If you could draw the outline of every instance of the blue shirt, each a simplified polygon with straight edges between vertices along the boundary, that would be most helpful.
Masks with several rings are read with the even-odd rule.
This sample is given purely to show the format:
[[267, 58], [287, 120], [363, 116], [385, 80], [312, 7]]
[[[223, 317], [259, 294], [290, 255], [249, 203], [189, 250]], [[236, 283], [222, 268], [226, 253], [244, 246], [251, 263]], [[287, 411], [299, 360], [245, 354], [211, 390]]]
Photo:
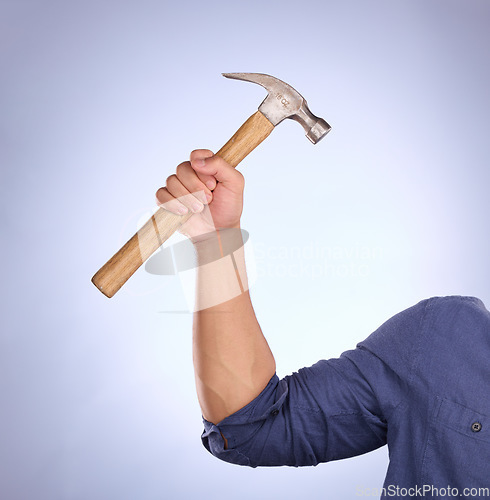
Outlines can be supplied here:
[[[416, 495], [425, 484], [437, 488], [458, 488], [461, 495], [465, 488], [490, 488], [490, 314], [479, 299], [468, 297], [435, 297], [421, 302], [391, 318], [354, 349], [343, 353], [338, 359], [323, 360], [281, 380], [275, 375], [259, 396], [243, 408], [216, 425], [204, 420], [203, 445], [216, 457], [235, 464], [251, 466], [306, 466], [359, 455], [388, 444], [390, 458], [382, 498], [392, 497], [389, 492], [405, 488]], [[226, 437], [228, 445], [226, 450], [222, 436]]]

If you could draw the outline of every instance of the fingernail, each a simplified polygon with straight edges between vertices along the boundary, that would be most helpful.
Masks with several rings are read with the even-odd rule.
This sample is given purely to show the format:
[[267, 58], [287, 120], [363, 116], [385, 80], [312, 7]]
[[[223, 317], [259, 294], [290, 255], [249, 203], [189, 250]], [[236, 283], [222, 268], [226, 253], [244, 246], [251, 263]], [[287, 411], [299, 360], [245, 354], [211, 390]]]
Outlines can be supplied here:
[[178, 212], [183, 215], [187, 213], [188, 211], [188, 210], [185, 206], [181, 206], [178, 208]]
[[205, 183], [207, 187], [211, 190], [213, 190], [215, 187], [215, 183], [213, 181], [209, 180]]
[[213, 196], [209, 193], [206, 193], [206, 198], [208, 203], [212, 201]]
[[196, 166], [201, 167], [205, 166], [205, 159], [196, 159], [194, 162]]
[[193, 203], [191, 207], [193, 212], [196, 213], [201, 212], [203, 208], [203, 205], [199, 203]]

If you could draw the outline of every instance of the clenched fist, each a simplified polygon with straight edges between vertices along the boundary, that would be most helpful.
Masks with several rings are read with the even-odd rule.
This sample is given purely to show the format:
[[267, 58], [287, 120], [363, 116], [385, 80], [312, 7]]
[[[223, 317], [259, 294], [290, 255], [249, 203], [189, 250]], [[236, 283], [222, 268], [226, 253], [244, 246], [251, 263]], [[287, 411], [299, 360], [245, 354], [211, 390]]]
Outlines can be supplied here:
[[195, 214], [181, 227], [180, 232], [192, 238], [222, 228], [239, 228], [243, 205], [244, 178], [242, 174], [209, 150], [199, 149], [192, 152], [189, 161], [184, 162], [177, 166], [176, 173], [167, 178], [165, 187], [160, 188], [156, 194], [157, 204], [168, 211], [182, 215], [191, 212]]

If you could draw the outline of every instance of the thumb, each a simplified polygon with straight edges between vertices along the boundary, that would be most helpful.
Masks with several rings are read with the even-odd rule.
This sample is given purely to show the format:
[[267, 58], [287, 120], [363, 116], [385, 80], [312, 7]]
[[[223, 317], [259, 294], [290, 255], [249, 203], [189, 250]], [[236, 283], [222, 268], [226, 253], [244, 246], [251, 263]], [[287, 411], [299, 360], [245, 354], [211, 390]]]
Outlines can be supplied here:
[[228, 187], [241, 187], [243, 184], [243, 178], [242, 174], [230, 165], [223, 159], [217, 155], [211, 156], [203, 155], [204, 150], [198, 150], [191, 153], [191, 165], [194, 170], [200, 174], [213, 176], [217, 181]]

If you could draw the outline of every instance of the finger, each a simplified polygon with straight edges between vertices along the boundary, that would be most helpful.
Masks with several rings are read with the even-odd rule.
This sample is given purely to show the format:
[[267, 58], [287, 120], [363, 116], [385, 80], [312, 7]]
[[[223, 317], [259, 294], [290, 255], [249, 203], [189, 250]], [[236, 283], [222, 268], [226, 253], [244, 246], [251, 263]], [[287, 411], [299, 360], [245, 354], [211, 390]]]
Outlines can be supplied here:
[[176, 175], [181, 184], [201, 202], [207, 204], [212, 200], [212, 195], [211, 191], [192, 168], [190, 162], [183, 162], [176, 168]]
[[236, 188], [238, 189], [242, 187], [244, 182], [242, 174], [235, 169], [224, 160], [218, 156], [206, 157], [199, 157], [196, 153], [195, 157], [191, 157], [191, 165], [193, 169], [200, 174], [211, 176], [219, 182], [231, 188]]
[[[199, 149], [191, 152], [190, 159], [191, 163], [201, 159], [211, 158], [214, 155], [212, 151], [205, 149]], [[206, 185], [211, 191], [215, 189], [217, 180], [212, 176], [196, 170], [196, 173], [202, 182], [206, 184]]]
[[188, 211], [187, 207], [177, 199], [172, 196], [168, 191], [166, 187], [161, 187], [156, 193], [156, 203], [163, 208], [175, 214], [180, 215], [185, 215]]
[[[196, 213], [201, 212], [204, 206], [203, 203], [204, 199], [202, 190], [196, 192], [191, 194], [189, 190], [185, 187], [175, 174], [167, 178], [166, 187], [168, 191], [174, 198], [178, 198], [180, 202], [193, 212]], [[198, 198], [201, 197], [202, 201]]]

